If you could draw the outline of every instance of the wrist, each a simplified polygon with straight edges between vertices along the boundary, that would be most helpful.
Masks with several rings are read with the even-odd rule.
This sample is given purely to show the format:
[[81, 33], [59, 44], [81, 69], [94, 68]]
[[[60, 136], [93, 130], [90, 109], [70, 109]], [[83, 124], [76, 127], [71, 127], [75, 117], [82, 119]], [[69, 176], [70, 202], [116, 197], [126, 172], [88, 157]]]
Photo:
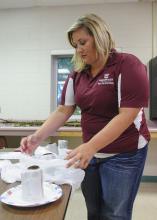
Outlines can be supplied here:
[[97, 151], [96, 146], [95, 148], [95, 144], [94, 146], [90, 141], [86, 143], [85, 142], [86, 148], [88, 148], [90, 152], [94, 155]]
[[33, 135], [37, 142], [40, 143], [44, 140], [43, 135], [38, 131], [36, 131]]

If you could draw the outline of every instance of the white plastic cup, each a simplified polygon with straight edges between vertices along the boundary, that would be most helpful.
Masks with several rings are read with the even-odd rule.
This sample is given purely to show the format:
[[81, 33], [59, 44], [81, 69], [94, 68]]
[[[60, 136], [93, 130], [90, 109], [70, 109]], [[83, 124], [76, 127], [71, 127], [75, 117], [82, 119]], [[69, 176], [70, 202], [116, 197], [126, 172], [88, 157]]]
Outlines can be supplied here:
[[64, 159], [66, 157], [67, 153], [68, 145], [68, 141], [66, 140], [58, 140], [58, 152], [60, 157]]
[[30, 202], [37, 202], [41, 201], [44, 197], [43, 182], [43, 175], [42, 171], [39, 166], [35, 165], [29, 167], [24, 171], [22, 172], [21, 177], [22, 195], [23, 200]]
[[53, 153], [58, 154], [58, 148], [56, 143], [51, 143], [47, 145], [46, 148], [48, 150]]

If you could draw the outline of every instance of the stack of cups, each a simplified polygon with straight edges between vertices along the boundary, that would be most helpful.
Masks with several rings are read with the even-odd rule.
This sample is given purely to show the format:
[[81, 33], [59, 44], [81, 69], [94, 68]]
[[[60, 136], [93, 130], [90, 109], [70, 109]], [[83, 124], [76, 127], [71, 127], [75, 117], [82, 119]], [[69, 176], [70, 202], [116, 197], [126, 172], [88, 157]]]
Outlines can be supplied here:
[[42, 200], [44, 196], [43, 183], [43, 175], [42, 171], [39, 166], [34, 165], [27, 168], [27, 169], [22, 172], [21, 177], [22, 193], [22, 197], [24, 201], [31, 202], [38, 202]]
[[58, 152], [58, 148], [56, 143], [49, 143], [46, 147], [46, 149], [53, 153], [55, 153], [57, 156]]
[[68, 145], [68, 141], [66, 140], [58, 140], [58, 149], [59, 157], [63, 159], [66, 157], [67, 153]]

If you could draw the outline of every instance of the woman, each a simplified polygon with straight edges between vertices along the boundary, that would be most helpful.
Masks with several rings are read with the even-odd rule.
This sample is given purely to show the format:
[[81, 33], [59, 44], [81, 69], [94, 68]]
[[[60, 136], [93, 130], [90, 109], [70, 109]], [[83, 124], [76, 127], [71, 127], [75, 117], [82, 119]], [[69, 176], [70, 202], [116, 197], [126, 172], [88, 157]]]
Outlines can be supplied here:
[[88, 220], [131, 220], [133, 204], [135, 199], [141, 178], [145, 162], [147, 151], [147, 146], [150, 138], [145, 119], [143, 107], [147, 107], [148, 101], [148, 83], [145, 66], [140, 62], [138, 58], [130, 54], [122, 53], [118, 53], [114, 48], [114, 43], [110, 32], [104, 21], [99, 17], [93, 14], [89, 14], [78, 19], [74, 25], [68, 30], [68, 38], [70, 43], [75, 49], [75, 53], [73, 59], [75, 70], [68, 78], [64, 86], [61, 99], [61, 104], [54, 113], [52, 113], [48, 119], [35, 134], [22, 139], [21, 144], [21, 149], [27, 153], [31, 153], [43, 140], [58, 129], [73, 113], [77, 105], [81, 110], [81, 125], [83, 133], [83, 144], [68, 153], [67, 160], [68, 160], [67, 167], [73, 166], [80, 168], [85, 169], [85, 177], [82, 184], [82, 191], [85, 198], [88, 214]]

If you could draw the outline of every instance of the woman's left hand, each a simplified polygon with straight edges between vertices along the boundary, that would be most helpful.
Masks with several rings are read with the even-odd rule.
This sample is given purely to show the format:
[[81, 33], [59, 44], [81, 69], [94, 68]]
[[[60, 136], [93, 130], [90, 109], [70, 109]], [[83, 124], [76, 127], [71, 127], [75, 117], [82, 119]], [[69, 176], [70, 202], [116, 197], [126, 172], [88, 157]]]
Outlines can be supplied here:
[[67, 163], [67, 167], [75, 166], [73, 167], [78, 168], [85, 169], [88, 165], [90, 161], [96, 152], [95, 151], [95, 150], [86, 143], [83, 144], [73, 150], [69, 151], [67, 157], [65, 159], [70, 161]]

